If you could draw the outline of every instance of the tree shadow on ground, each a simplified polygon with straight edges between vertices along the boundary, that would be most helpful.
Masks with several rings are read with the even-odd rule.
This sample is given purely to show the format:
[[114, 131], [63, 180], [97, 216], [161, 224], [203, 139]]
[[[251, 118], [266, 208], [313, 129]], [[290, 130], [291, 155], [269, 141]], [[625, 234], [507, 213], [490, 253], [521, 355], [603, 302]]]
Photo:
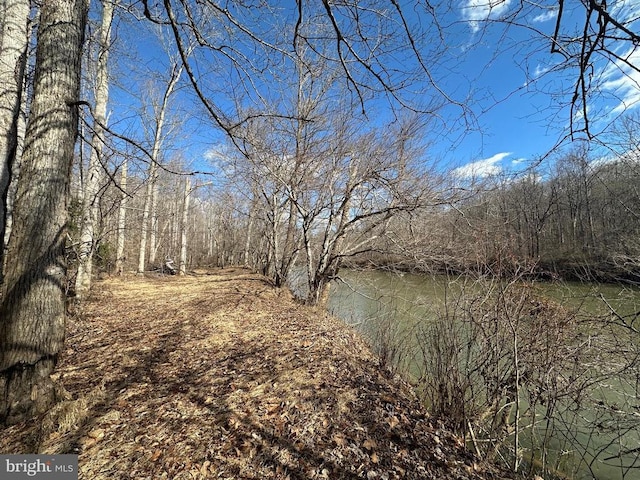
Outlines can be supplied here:
[[[215, 276], [159, 281], [144, 279], [110, 284], [88, 306], [82, 319], [73, 319], [65, 360], [59, 371], [60, 380], [75, 397], [61, 404], [37, 426], [29, 427], [40, 451], [50, 453], [80, 453], [80, 479], [161, 478], [251, 478], [260, 479], [329, 478], [457, 478], [462, 470], [468, 478], [492, 478], [465, 473], [474, 461], [451, 436], [431, 425], [428, 416], [405, 389], [405, 383], [388, 378], [377, 367], [377, 362], [349, 329], [297, 304], [253, 279], [220, 282]], [[30, 447], [15, 438], [27, 439], [27, 427], [9, 432], [13, 442], [0, 440], [0, 449], [25, 454]]]

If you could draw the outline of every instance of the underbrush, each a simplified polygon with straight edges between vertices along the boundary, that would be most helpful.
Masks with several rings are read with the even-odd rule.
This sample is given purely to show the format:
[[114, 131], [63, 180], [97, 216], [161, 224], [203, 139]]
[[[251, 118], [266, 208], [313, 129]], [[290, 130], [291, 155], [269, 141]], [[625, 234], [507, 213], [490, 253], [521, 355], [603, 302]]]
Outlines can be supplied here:
[[500, 464], [528, 476], [541, 475], [545, 478], [637, 478], [640, 474], [640, 353], [638, 312], [623, 316], [612, 308], [604, 315], [587, 314], [580, 306], [569, 308], [543, 295], [533, 283], [525, 281], [521, 275], [508, 280], [495, 280], [485, 277], [461, 280], [463, 285], [447, 296], [435, 319], [426, 319], [401, 328], [391, 315], [378, 317], [372, 342], [384, 365], [408, 373], [431, 414], [445, 421], [453, 431], [464, 437], [468, 446], [479, 458]]

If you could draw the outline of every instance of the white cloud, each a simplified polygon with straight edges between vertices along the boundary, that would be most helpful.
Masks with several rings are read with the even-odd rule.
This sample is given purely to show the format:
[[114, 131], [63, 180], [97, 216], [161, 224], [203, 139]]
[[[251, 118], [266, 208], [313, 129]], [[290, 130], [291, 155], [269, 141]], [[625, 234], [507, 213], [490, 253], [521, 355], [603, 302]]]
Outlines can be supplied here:
[[[605, 68], [602, 76], [603, 80], [602, 88], [609, 91], [620, 99], [620, 103], [612, 109], [612, 113], [619, 114], [625, 110], [639, 105], [640, 99], [640, 73], [622, 61], [618, 61]], [[619, 56], [632, 65], [640, 65], [640, 49], [633, 47], [624, 54]]]
[[203, 153], [203, 158], [211, 168], [225, 176], [232, 176], [234, 172], [235, 167], [232, 161], [233, 156], [230, 152], [228, 146], [221, 144], [215, 144]]
[[552, 66], [545, 66], [541, 64], [537, 64], [531, 74], [523, 84], [524, 87], [526, 87], [530, 84], [532, 84], [541, 79], [547, 73], [552, 70]]
[[[602, 82], [601, 87], [620, 101], [611, 111], [612, 114], [619, 114], [630, 108], [640, 106], [640, 72], [629, 66], [629, 64], [637, 67], [640, 63], [640, 48], [636, 45], [632, 46], [625, 51], [621, 50], [629, 43], [620, 42], [619, 49], [616, 53], [619, 58], [624, 60], [618, 60], [609, 64], [603, 71], [601, 78]], [[631, 30], [636, 30], [640, 25], [640, 3], [636, 0], [617, 0], [611, 7], [611, 13], [614, 18]]]
[[556, 18], [558, 13], [557, 9], [549, 9], [549, 10], [534, 17], [532, 20], [533, 23], [543, 23]]
[[513, 0], [465, 0], [462, 5], [461, 9], [463, 19], [467, 21], [471, 29], [475, 34], [480, 28], [480, 23], [489, 19], [498, 17], [506, 11], [508, 10]]
[[502, 160], [512, 154], [511, 152], [503, 152], [494, 155], [486, 159], [479, 160], [457, 168], [452, 171], [453, 175], [460, 178], [481, 178], [496, 175], [502, 172], [502, 167], [500, 164]]
[[220, 143], [212, 146], [207, 150], [203, 154], [204, 159], [213, 162], [218, 161], [222, 158], [226, 158], [228, 151], [228, 147], [225, 145]]
[[640, 18], [640, 3], [635, 0], [616, 0], [611, 7], [610, 12], [613, 17], [618, 21], [624, 23], [631, 22]]
[[590, 161], [588, 167], [592, 170], [605, 165], [609, 164], [614, 163], [620, 160], [620, 158], [614, 155], [609, 155], [607, 156], [601, 156]]
[[539, 78], [551, 70], [551, 67], [538, 64], [535, 68], [533, 73], [534, 79], [538, 79]]

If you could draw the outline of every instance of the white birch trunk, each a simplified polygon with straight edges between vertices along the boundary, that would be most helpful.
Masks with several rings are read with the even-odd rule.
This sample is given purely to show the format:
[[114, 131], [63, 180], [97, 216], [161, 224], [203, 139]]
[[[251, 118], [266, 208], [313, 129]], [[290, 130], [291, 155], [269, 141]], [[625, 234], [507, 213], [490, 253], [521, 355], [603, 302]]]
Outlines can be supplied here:
[[4, 242], [8, 216], [7, 209], [8, 192], [12, 174], [12, 167], [16, 162], [18, 146], [18, 127], [22, 101], [22, 94], [28, 42], [28, 29], [30, 5], [29, 0], [1, 0], [0, 5], [0, 284], [3, 277]]
[[111, 30], [114, 13], [114, 4], [109, 0], [103, 0], [102, 20], [100, 30], [100, 39], [97, 63], [97, 72], [95, 92], [94, 123], [90, 157], [83, 197], [82, 216], [80, 242], [78, 257], [79, 262], [75, 285], [76, 299], [81, 301], [88, 293], [91, 286], [93, 259], [96, 241], [96, 229], [98, 220], [99, 190], [103, 182], [103, 164], [104, 126], [106, 122], [106, 112], [109, 94], [108, 63], [108, 58], [111, 39]]
[[[141, 233], [139, 249], [137, 273], [141, 274], [145, 271], [146, 261], [148, 222], [150, 212], [151, 196], [151, 191], [153, 187], [153, 182], [155, 182], [156, 169], [157, 165], [155, 161], [152, 160], [149, 166], [148, 173], [147, 187], [145, 196], [145, 200], [141, 225]], [[153, 154], [155, 154], [157, 149], [154, 142], [154, 147]]]
[[152, 266], [156, 263], [158, 244], [158, 214], [157, 210], [158, 194], [158, 187], [157, 182], [153, 182], [151, 198], [150, 217], [149, 248], [149, 262]]
[[186, 275], [187, 253], [187, 234], [189, 215], [189, 209], [191, 190], [191, 179], [188, 175], [185, 179], [185, 183], [182, 214], [181, 227], [181, 243], [180, 252], [179, 275]]
[[159, 109], [156, 113], [156, 126], [148, 173], [148, 181], [145, 195], [145, 199], [141, 229], [141, 234], [138, 261], [138, 273], [144, 273], [146, 264], [147, 241], [149, 226], [149, 219], [150, 215], [156, 215], [152, 211], [153, 195], [157, 178], [157, 171], [162, 140], [162, 136], [169, 100], [178, 81], [182, 72], [182, 67], [178, 67], [174, 65], [172, 70], [171, 77], [163, 96], [162, 102]]
[[[17, 185], [19, 181], [22, 152], [23, 153], [27, 119], [26, 117], [27, 107], [27, 100], [26, 95], [22, 95], [21, 106], [17, 122], [17, 144], [16, 153], [13, 159], [13, 163], [11, 166], [10, 181], [6, 198], [4, 245], [6, 251], [11, 234], [13, 222], [13, 214], [14, 202], [17, 191]], [[0, 264], [1, 264], [2, 255], [0, 252]], [[0, 274], [0, 284], [1, 282], [1, 276]]]
[[117, 235], [116, 258], [116, 272], [119, 276], [124, 274], [124, 264], [125, 260], [124, 256], [126, 219], [126, 211], [128, 200], [128, 196], [126, 192], [128, 177], [128, 160], [125, 158], [121, 166], [121, 177], [120, 181], [121, 195], [118, 212], [118, 228]]

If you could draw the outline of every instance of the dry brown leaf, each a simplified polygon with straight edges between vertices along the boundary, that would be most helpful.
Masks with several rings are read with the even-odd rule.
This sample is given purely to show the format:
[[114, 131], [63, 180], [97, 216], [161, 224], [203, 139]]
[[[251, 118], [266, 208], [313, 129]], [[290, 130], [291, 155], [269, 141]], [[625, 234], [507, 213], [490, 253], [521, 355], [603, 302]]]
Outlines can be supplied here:
[[345, 437], [341, 434], [334, 434], [333, 438], [332, 438], [335, 444], [342, 447], [346, 445], [347, 442], [346, 441]]
[[367, 438], [363, 444], [363, 445], [365, 449], [370, 451], [374, 449], [376, 445], [376, 441], [370, 438]]
[[400, 423], [399, 419], [395, 416], [391, 416], [393, 417], [389, 417], [387, 421], [392, 429], [396, 427]]
[[83, 448], [84, 450], [88, 449], [97, 443], [95, 439], [94, 438], [86, 437], [82, 437], [79, 442], [79, 443]]
[[395, 402], [395, 398], [390, 395], [386, 394], [381, 395], [381, 399], [382, 401], [387, 403], [392, 404]]
[[[459, 460], [464, 444], [443, 428], [436, 432], [406, 382], [379, 372], [378, 362], [361, 338], [337, 319], [300, 305], [268, 286], [264, 278], [240, 269], [229, 269], [178, 278], [140, 276], [102, 281], [80, 315], [70, 320], [67, 345], [71, 345], [58, 368], [64, 387], [84, 406], [86, 420], [69, 427], [68, 436], [52, 431], [42, 442], [42, 451], [70, 451], [76, 438], [80, 447], [80, 478], [106, 480], [113, 478], [168, 479], [243, 478], [250, 480], [285, 480], [290, 477], [331, 478], [370, 478], [437, 478], [442, 480], [504, 478], [509, 475], [492, 475], [482, 463], [465, 472], [469, 457]], [[0, 438], [0, 452], [28, 453], [21, 440], [35, 436], [29, 426], [4, 430]], [[451, 462], [433, 464], [434, 446]], [[388, 465], [388, 474], [371, 470], [371, 465]], [[86, 425], [93, 425], [90, 435], [81, 430]]]
[[88, 435], [89, 437], [94, 439], [97, 441], [99, 441], [103, 439], [105, 435], [105, 430], [100, 428], [101, 429], [95, 429], [89, 432]]

